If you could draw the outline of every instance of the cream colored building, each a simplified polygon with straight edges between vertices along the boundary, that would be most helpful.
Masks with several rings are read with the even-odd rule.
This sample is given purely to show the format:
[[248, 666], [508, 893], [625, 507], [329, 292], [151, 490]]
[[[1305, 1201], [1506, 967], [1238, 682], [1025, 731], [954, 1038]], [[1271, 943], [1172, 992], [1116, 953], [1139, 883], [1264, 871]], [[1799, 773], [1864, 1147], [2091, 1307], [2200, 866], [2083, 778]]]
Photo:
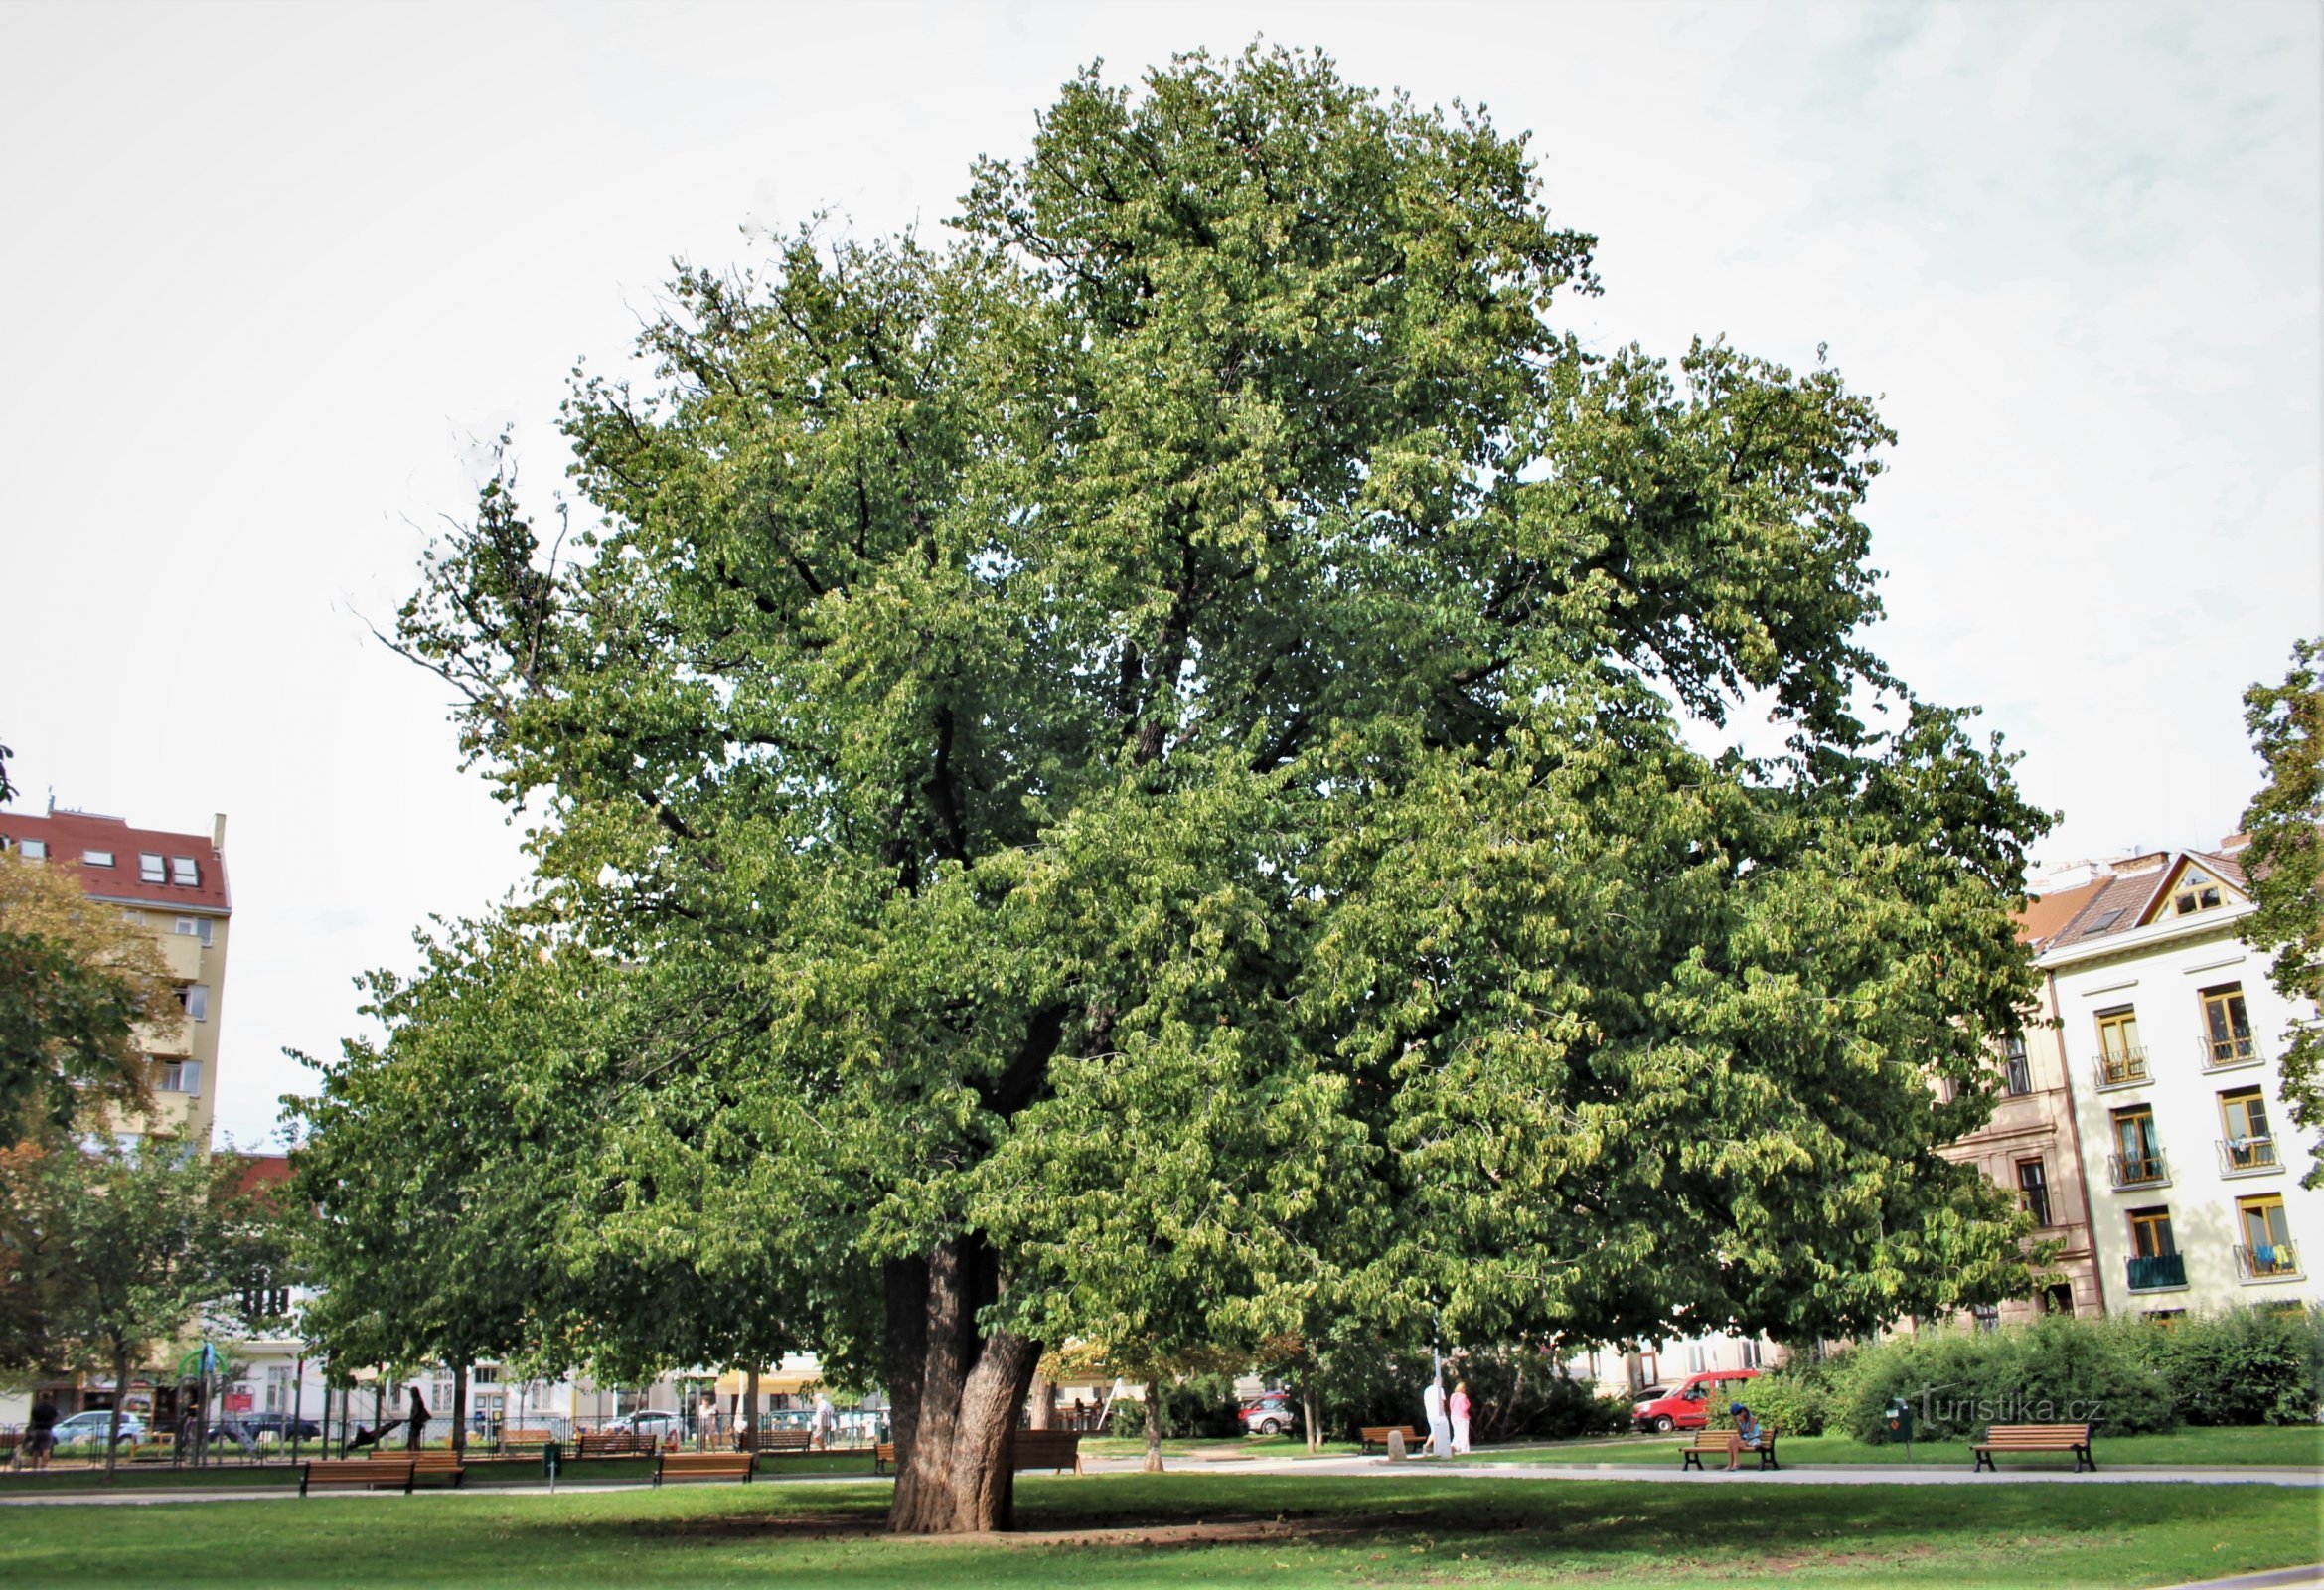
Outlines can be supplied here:
[[2092, 867], [2089, 880], [2046, 897], [2058, 907], [2035, 948], [2069, 1067], [2098, 1277], [2108, 1313], [2164, 1316], [2246, 1305], [2324, 1302], [2324, 1192], [2300, 1186], [2306, 1158], [2281, 1094], [2277, 1060], [2283, 1035], [2295, 1018], [2313, 1016], [2280, 997], [2267, 978], [2267, 959], [2239, 936], [2252, 912], [2235, 836], [2219, 852], [2160, 852]]
[[218, 814], [209, 835], [134, 828], [121, 818], [55, 808], [41, 816], [0, 809], [0, 845], [31, 861], [74, 866], [88, 897], [119, 908], [125, 917], [156, 940], [187, 1017], [166, 1031], [141, 1029], [138, 1034], [151, 1068], [156, 1110], [148, 1121], [123, 1124], [130, 1131], [165, 1127], [208, 1149], [214, 1118], [232, 905], [223, 856], [226, 817]]

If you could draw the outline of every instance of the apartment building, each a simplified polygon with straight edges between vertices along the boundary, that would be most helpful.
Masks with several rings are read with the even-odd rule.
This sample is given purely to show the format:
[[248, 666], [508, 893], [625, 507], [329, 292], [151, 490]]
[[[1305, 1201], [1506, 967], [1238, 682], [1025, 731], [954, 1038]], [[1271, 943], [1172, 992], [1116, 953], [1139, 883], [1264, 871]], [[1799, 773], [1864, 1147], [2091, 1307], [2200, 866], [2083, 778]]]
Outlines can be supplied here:
[[2277, 994], [2266, 975], [2267, 959], [2239, 936], [2254, 909], [2238, 860], [2243, 837], [2233, 836], [2217, 851], [2161, 851], [2088, 867], [2088, 877], [2045, 895], [2034, 946], [2068, 1072], [2098, 1284], [2107, 1313], [2163, 1317], [2247, 1304], [2303, 1304], [2324, 1299], [2308, 1258], [2324, 1259], [2324, 1193], [2299, 1186], [2305, 1156], [2296, 1140], [2277, 1135], [2290, 1125], [2275, 1061], [2282, 1035], [2301, 1013]]
[[226, 818], [220, 813], [208, 835], [131, 827], [123, 818], [55, 808], [41, 816], [0, 808], [0, 846], [30, 860], [74, 867], [88, 897], [119, 909], [129, 921], [155, 938], [188, 1020], [169, 1031], [141, 1031], [140, 1038], [151, 1065], [155, 1096], [154, 1115], [142, 1122], [122, 1123], [125, 1130], [171, 1129], [207, 1149], [211, 1136], [218, 1078], [219, 1044], [232, 906], [223, 855]]

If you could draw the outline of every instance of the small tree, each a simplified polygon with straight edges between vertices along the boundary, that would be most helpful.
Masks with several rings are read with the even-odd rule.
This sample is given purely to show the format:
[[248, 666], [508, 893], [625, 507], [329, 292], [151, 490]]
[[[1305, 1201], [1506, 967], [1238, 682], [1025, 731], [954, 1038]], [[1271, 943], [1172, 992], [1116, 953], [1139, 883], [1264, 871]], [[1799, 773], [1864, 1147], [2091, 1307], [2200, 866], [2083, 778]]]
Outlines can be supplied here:
[[2311, 1014], [2324, 1004], [2324, 691], [2317, 672], [2324, 659], [2324, 639], [2303, 639], [2294, 644], [2291, 665], [2280, 687], [2255, 684], [2245, 695], [2247, 725], [2267, 770], [2267, 780], [2242, 817], [2250, 842], [2242, 859], [2259, 908], [2246, 930], [2253, 946], [2276, 951], [2270, 975], [2281, 995], [2312, 1013], [2292, 1024], [2280, 1061], [2284, 1094], [2296, 1123], [2317, 1133], [2305, 1185], [2324, 1186], [2324, 1026]]
[[125, 1145], [107, 1140], [86, 1149], [59, 1136], [36, 1148], [19, 1148], [0, 1188], [0, 1245], [15, 1254], [38, 1256], [23, 1285], [42, 1314], [41, 1348], [63, 1360], [110, 1370], [117, 1390], [107, 1444], [108, 1472], [117, 1461], [121, 1406], [131, 1370], [188, 1329], [208, 1304], [233, 1294], [236, 1244], [223, 1237], [236, 1199], [221, 1178], [232, 1173], [177, 1138], [156, 1134]]
[[77, 866], [62, 860], [35, 862], [0, 853], [0, 1143], [13, 1143], [44, 1128], [63, 1130], [97, 1107], [135, 1112], [150, 1103], [149, 1080], [137, 1027], [173, 1032], [185, 1022], [156, 946], [148, 936], [125, 925], [118, 909], [88, 900], [78, 881]]

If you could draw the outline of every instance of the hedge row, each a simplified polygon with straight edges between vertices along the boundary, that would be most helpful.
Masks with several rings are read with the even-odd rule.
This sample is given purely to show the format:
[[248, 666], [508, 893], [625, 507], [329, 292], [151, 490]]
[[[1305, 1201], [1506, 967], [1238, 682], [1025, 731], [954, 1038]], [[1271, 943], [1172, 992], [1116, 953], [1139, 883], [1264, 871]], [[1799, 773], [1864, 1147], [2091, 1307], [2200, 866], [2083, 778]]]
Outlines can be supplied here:
[[2165, 1430], [2181, 1425], [2290, 1424], [2316, 1419], [2324, 1380], [2324, 1307], [2296, 1311], [2246, 1309], [2179, 1320], [2169, 1327], [2138, 1320], [2051, 1316], [2027, 1325], [1984, 1331], [1954, 1325], [1884, 1339], [1809, 1361], [1803, 1355], [1753, 1382], [1747, 1399], [1760, 1417], [1790, 1434], [1842, 1432], [1872, 1444], [1891, 1440], [1891, 1400], [1902, 1399], [1914, 1408], [1916, 1440], [1972, 1438], [1993, 1423], [2092, 1422], [2106, 1436]]

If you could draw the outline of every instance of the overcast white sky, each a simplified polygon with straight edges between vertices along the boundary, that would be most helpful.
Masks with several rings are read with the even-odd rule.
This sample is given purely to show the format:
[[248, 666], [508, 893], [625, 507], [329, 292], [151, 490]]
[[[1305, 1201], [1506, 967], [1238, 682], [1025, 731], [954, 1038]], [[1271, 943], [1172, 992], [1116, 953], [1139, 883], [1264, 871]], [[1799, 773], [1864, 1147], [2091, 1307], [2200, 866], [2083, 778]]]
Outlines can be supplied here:
[[477, 910], [522, 876], [515, 836], [476, 780], [457, 773], [441, 689], [365, 638], [406, 590], [426, 521], [465, 509], [481, 466], [475, 442], [513, 423], [535, 489], [556, 480], [552, 411], [574, 359], [618, 363], [673, 254], [722, 263], [821, 207], [865, 233], [941, 225], [976, 153], [1017, 154], [1060, 80], [1098, 56], [1118, 80], [1194, 45], [1232, 53], [1254, 36], [1329, 49], [1353, 80], [1488, 105], [1503, 128], [1532, 130], [1556, 214], [1601, 236], [1606, 298], [1580, 309], [1585, 333], [1676, 355], [1696, 332], [1800, 364], [1823, 342], [1903, 435], [1870, 507], [1891, 614], [1876, 645], [1924, 697], [1984, 707], [2037, 799], [2066, 813], [2047, 858], [2218, 839], [2256, 784], [2237, 698], [2324, 623], [2324, 443], [2320, 443], [2324, 34], [2307, 0], [2146, 6], [2142, 5], [1510, 5], [0, 6], [2, 623], [0, 725], [31, 807], [56, 802], [198, 831], [225, 810], [236, 919], [224, 1025], [219, 1125], [247, 1145], [273, 1129], [276, 1094], [302, 1083], [283, 1046], [329, 1054], [353, 1025], [353, 974], [410, 960], [409, 930], [429, 913]]

